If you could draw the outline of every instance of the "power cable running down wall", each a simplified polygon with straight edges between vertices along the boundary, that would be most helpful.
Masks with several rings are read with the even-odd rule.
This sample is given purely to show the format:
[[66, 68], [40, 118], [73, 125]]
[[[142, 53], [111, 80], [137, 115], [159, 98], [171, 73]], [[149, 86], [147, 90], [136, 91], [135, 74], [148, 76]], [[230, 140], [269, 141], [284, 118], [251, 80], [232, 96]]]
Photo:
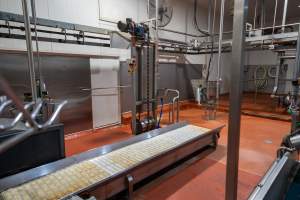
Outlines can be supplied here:
[[210, 57], [208, 65], [206, 79], [206, 83], [209, 80], [210, 70], [213, 57], [214, 53], [214, 33], [215, 27], [216, 11], [216, 7], [217, 3], [216, 0], [214, 0], [214, 4], [213, 4], [214, 6], [213, 21], [211, 32], [211, 50]]

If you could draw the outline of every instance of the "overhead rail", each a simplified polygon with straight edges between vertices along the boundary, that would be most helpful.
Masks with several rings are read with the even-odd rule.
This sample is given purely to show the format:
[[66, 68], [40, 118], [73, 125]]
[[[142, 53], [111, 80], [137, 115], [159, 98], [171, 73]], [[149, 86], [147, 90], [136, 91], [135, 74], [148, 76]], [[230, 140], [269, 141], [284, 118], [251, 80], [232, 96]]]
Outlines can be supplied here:
[[[94, 33], [98, 34], [109, 35], [110, 32], [108, 30], [100, 28], [98, 28], [90, 26], [83, 25], [71, 23], [63, 22], [55, 20], [46, 19], [42, 18], [37, 18], [36, 20], [36, 24], [39, 26], [45, 26], [49, 27], [56, 28], [71, 30], [86, 32]], [[0, 14], [0, 20], [17, 22], [22, 23], [24, 23], [24, 20], [23, 15], [15, 14], [1, 11]], [[34, 25], [34, 21], [32, 17], [30, 17], [30, 23]]]
[[[104, 29], [81, 25], [69, 23], [46, 19], [38, 18], [36, 20], [37, 28], [31, 27], [30, 31], [39, 33], [32, 37], [33, 40], [37, 39], [38, 41], [45, 42], [50, 42], [72, 44], [76, 44], [92, 46], [99, 46], [110, 47], [110, 43], [111, 39], [110, 34], [117, 33], [123, 38], [128, 38], [117, 31], [111, 31]], [[294, 42], [297, 40], [298, 32], [287, 32], [287, 27], [294, 27], [299, 25], [299, 23], [294, 23], [292, 24], [288, 24], [271, 27], [267, 27], [252, 29], [251, 31], [265, 30], [280, 29], [285, 26], [285, 33], [274, 33], [274, 34], [246, 37], [246, 49], [249, 50], [269, 49], [269, 44], [273, 44], [279, 46], [294, 46]], [[208, 42], [199, 40], [200, 45], [195, 47], [191, 42], [176, 41], [163, 38], [159, 38], [159, 45], [158, 50], [162, 53], [184, 54], [195, 55], [216, 53], [220, 53], [219, 42]], [[4, 38], [25, 39], [25, 33], [19, 32], [20, 31], [25, 31], [23, 15], [19, 15], [0, 11], [0, 37]], [[231, 52], [232, 39], [222, 41], [221, 53]], [[192, 35], [170, 30], [175, 33], [187, 35], [191, 37], [195, 37], [198, 35]], [[170, 31], [166, 29], [159, 29], [163, 31]], [[232, 32], [223, 32], [224, 35]], [[45, 36], [48, 32], [51, 36]], [[214, 36], [218, 36], [220, 34], [215, 33]], [[32, 17], [29, 21], [34, 22]]]

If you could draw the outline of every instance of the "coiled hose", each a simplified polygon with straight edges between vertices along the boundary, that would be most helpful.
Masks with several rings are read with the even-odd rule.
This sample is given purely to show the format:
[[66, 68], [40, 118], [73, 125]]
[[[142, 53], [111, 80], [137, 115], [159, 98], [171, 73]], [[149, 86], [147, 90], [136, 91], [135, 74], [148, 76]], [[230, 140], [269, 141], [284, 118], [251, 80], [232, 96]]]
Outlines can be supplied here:
[[[268, 70], [266, 66], [260, 66], [256, 67], [256, 68], [254, 72], [254, 86], [255, 84], [256, 91], [264, 89], [267, 85], [268, 83]], [[259, 74], [260, 70], [263, 73]]]

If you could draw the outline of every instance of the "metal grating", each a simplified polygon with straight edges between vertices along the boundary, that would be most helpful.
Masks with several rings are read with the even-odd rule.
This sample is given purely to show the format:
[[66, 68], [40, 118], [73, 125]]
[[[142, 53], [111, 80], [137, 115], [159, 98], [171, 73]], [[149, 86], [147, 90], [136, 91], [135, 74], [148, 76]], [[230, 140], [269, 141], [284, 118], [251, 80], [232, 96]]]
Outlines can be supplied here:
[[145, 160], [177, 147], [209, 131], [209, 129], [202, 128], [191, 125], [188, 125], [166, 133], [125, 147], [96, 158], [82, 162], [58, 171], [51, 174], [8, 190], [1, 193], [0, 199], [9, 200], [40, 200], [38, 199], [50, 200], [59, 199], [88, 187], [109, 177], [120, 173], [139, 164]]

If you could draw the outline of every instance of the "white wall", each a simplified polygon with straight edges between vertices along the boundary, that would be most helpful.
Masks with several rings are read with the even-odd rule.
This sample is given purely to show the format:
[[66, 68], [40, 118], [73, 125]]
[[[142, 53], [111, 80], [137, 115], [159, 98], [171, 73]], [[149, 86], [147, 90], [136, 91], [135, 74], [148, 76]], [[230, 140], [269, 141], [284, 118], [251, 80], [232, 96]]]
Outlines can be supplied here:
[[[109, 29], [116, 30], [116, 24], [105, 22], [99, 19], [103, 19], [116, 22], [120, 20], [124, 20], [129, 17], [138, 22], [144, 21], [147, 17], [147, 0], [87, 0], [36, 0], [37, 14], [38, 17], [61, 21]], [[164, 28], [192, 34], [199, 34], [193, 26], [193, 1], [171, 0], [170, 1], [173, 6], [173, 18], [170, 24]], [[0, 0], [0, 10], [3, 11], [10, 12], [18, 14], [22, 14], [21, 0]], [[159, 37], [165, 38], [187, 42], [188, 42], [193, 38], [172, 33], [160, 31]], [[199, 24], [203, 29], [207, 29], [207, 10], [199, 8]], [[182, 60], [186, 62], [197, 64], [205, 64], [205, 56], [188, 56]], [[57, 48], [53, 49], [53, 45], [57, 46], [57, 44], [41, 44], [45, 46], [45, 50], [49, 50], [55, 52]], [[11, 42], [18, 46], [18, 42], [14, 42], [11, 40], [8, 42], [3, 41], [1, 47], [5, 49], [5, 47], [10, 48], [10, 45], [5, 45]], [[83, 52], [87, 53], [89, 51], [84, 47], [78, 46], [77, 50], [79, 54]], [[24, 49], [25, 45], [21, 43], [19, 47], [15, 47], [17, 50]], [[65, 44], [58, 49], [69, 49]], [[74, 51], [74, 46], [70, 46], [69, 50]], [[84, 51], [79, 48], [85, 48]], [[93, 52], [92, 48], [90, 51]]]
[[[99, 17], [98, 0], [88, 0], [88, 2], [83, 0], [36, 0], [36, 8], [37, 16], [41, 18], [45, 18], [54, 20], [58, 20], [67, 22], [93, 26], [97, 27], [99, 22], [98, 19]], [[14, 13], [18, 14], [22, 14], [22, 6], [20, 0], [0, 0], [0, 10]], [[30, 4], [30, 1], [27, 2]]]

